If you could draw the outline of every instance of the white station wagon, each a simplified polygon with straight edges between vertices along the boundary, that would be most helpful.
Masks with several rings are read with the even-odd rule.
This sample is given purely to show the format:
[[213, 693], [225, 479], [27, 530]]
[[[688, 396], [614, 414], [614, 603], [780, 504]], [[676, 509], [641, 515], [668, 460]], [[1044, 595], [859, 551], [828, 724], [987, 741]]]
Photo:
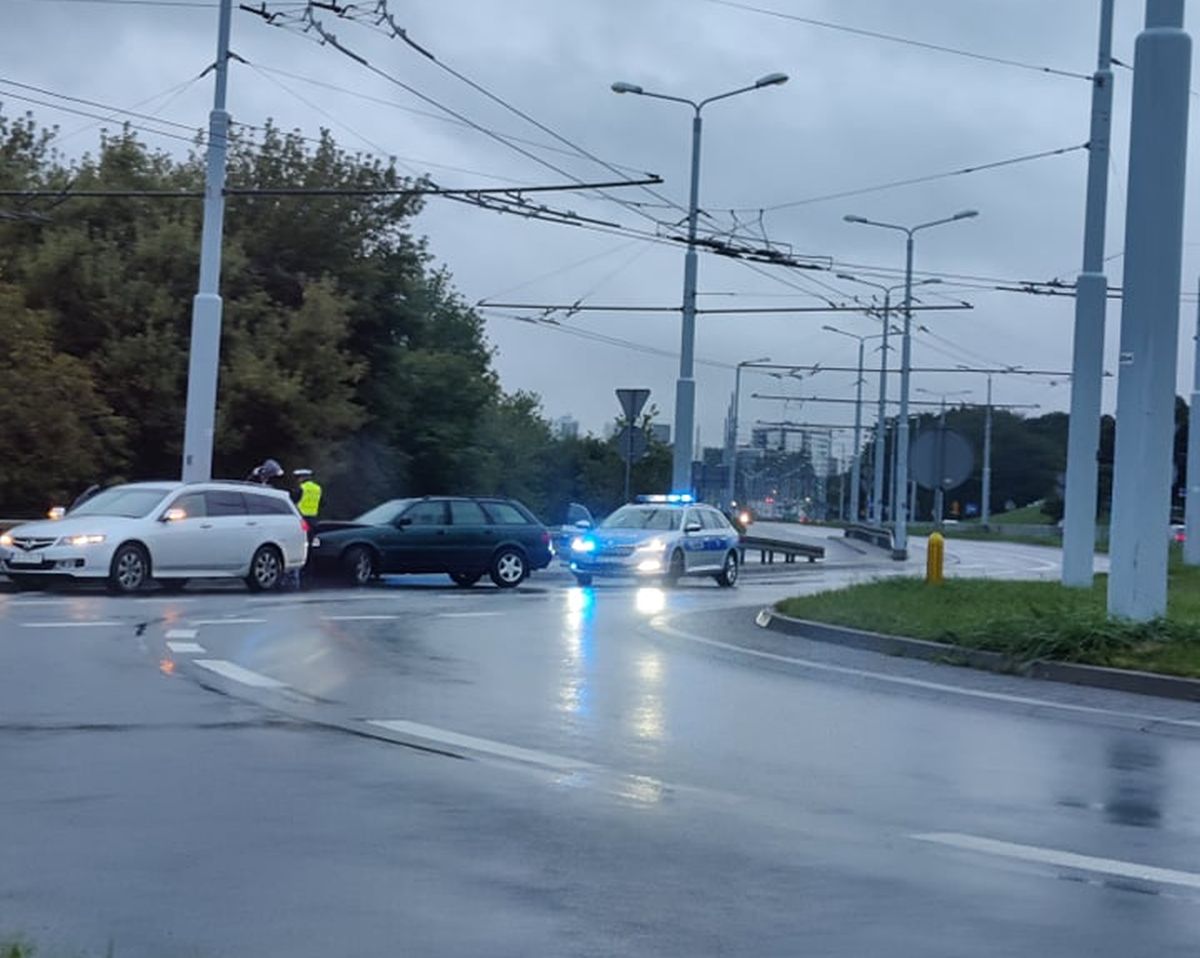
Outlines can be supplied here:
[[191, 579], [243, 578], [252, 591], [278, 588], [289, 571], [303, 567], [307, 556], [307, 527], [286, 492], [253, 483], [213, 481], [196, 483], [146, 482], [111, 487], [82, 502], [60, 519], [27, 523], [0, 535], [4, 571], [18, 588], [40, 588], [58, 579], [105, 580], [113, 593], [137, 593], [153, 580], [168, 588], [180, 589]]

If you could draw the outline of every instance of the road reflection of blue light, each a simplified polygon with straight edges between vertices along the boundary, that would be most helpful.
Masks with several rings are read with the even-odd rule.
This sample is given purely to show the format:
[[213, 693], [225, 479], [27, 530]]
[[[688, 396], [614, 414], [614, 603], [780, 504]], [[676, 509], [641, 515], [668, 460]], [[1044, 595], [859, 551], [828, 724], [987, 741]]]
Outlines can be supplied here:
[[559, 699], [560, 710], [576, 716], [587, 716], [590, 708], [588, 679], [594, 656], [593, 622], [595, 607], [595, 596], [592, 590], [576, 587], [566, 593], [566, 608], [563, 633], [564, 651]]

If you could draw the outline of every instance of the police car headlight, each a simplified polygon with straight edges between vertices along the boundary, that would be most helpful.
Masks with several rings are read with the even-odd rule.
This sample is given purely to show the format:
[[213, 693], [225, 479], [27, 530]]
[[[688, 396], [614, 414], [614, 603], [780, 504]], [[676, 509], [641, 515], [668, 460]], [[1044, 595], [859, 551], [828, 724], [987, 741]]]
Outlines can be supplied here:
[[575, 552], [586, 553], [594, 552], [596, 545], [595, 540], [585, 537], [575, 537], [571, 543], [571, 550]]
[[660, 552], [666, 549], [666, 544], [664, 540], [660, 538], [655, 538], [642, 543], [637, 547], [636, 551], [641, 552]]

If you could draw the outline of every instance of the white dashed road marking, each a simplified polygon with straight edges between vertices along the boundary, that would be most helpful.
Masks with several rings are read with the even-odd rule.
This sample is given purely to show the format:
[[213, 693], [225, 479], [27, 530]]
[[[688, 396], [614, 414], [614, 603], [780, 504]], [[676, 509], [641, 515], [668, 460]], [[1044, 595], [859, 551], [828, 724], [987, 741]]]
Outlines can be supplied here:
[[1122, 878], [1200, 889], [1200, 874], [1118, 860], [1101, 858], [1038, 846], [1018, 844], [958, 833], [926, 833], [909, 836], [914, 839], [970, 851], [1018, 860], [1116, 876]]
[[464, 612], [442, 613], [437, 617], [444, 618], [475, 618], [499, 616], [503, 613], [496, 611], [480, 611], [478, 612]]
[[202, 654], [206, 651], [204, 647], [194, 642], [186, 641], [169, 641], [166, 643], [169, 650], [178, 654]]
[[196, 659], [195, 664], [224, 677], [248, 686], [259, 688], [287, 688], [286, 684], [268, 676], [245, 668], [227, 660], [215, 659]]
[[348, 621], [390, 621], [398, 619], [400, 616], [389, 614], [367, 614], [363, 615], [338, 615], [322, 616], [323, 621], [337, 622]]
[[462, 734], [448, 730], [403, 720], [370, 720], [367, 724], [401, 734], [428, 741], [468, 749], [472, 751], [562, 771], [573, 771], [592, 767], [589, 763], [536, 750], [527, 749], [495, 741]]
[[197, 634], [197, 629], [170, 629], [165, 634], [165, 638], [169, 640], [174, 639], [190, 640], [195, 638]]
[[25, 628], [42, 629], [100, 627], [118, 627], [124, 624], [118, 621], [102, 620], [87, 621], [48, 622], [32, 623], [20, 623]]

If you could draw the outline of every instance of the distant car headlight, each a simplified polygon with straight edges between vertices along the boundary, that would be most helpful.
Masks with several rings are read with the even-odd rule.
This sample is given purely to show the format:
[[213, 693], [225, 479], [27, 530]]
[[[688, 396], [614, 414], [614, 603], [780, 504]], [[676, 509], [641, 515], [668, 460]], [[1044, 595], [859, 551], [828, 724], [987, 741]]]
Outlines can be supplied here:
[[60, 539], [58, 544], [78, 547], [103, 543], [106, 536], [98, 534], [79, 535], [67, 536]]
[[574, 552], [589, 553], [595, 551], [596, 545], [595, 540], [585, 537], [575, 537], [571, 543], [571, 550]]
[[0, 547], [11, 547], [13, 543], [13, 538], [11, 534], [7, 532], [0, 534]]

